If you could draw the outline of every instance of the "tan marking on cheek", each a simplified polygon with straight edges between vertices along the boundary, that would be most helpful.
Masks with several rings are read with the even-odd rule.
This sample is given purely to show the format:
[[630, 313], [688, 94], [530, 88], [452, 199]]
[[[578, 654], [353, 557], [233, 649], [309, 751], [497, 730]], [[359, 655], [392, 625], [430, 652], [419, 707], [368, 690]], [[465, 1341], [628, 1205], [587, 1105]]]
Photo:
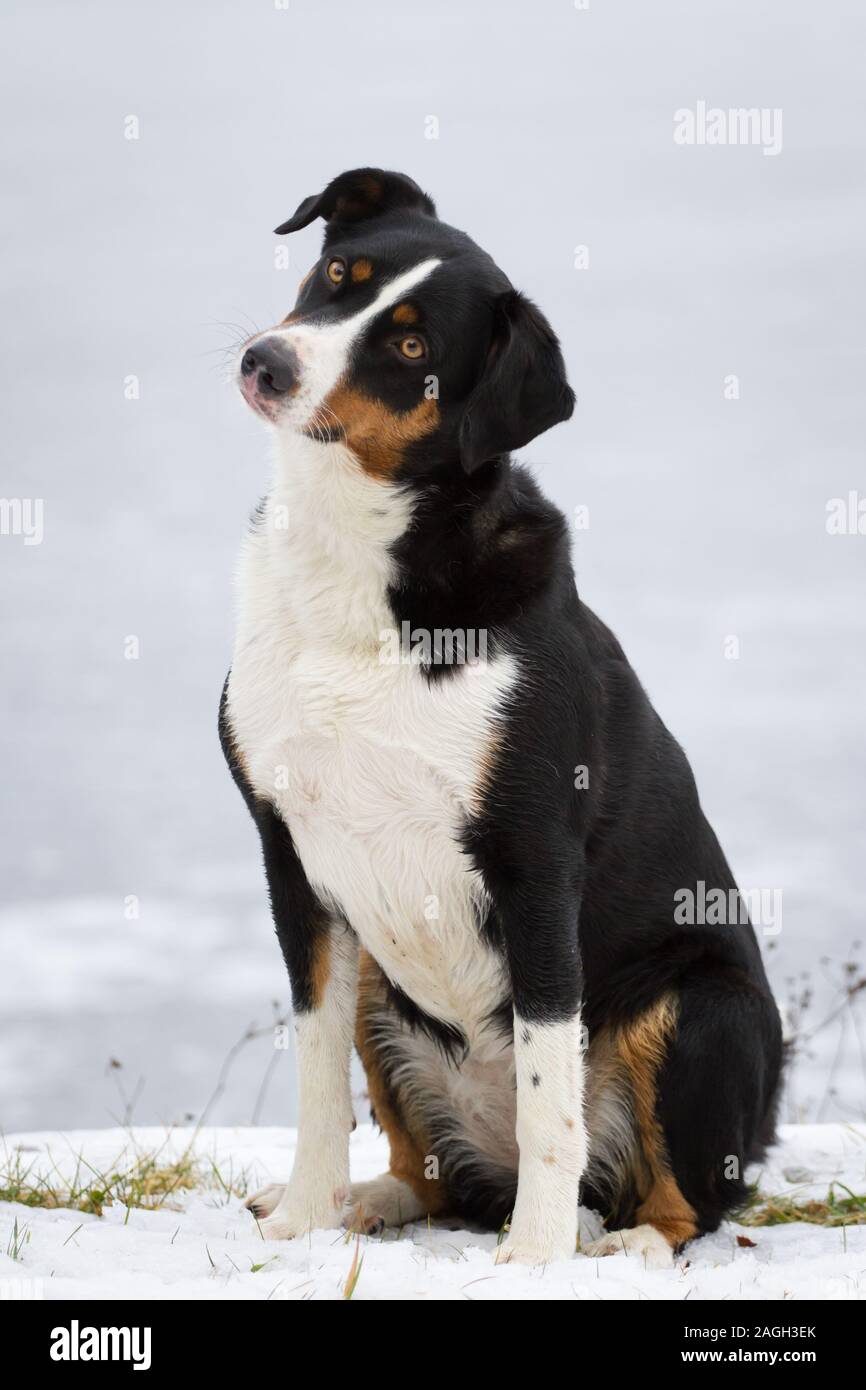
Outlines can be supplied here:
[[392, 317], [394, 323], [401, 325], [410, 325], [417, 322], [419, 316], [417, 310], [410, 304], [406, 303], [402, 303], [394, 309]]
[[312, 277], [316, 268], [314, 265], [302, 279], [298, 286], [297, 294], [299, 295], [303, 290]]
[[389, 1081], [382, 1063], [381, 1045], [377, 1041], [377, 1020], [387, 1010], [381, 971], [371, 956], [361, 948], [359, 955], [359, 977], [355, 1045], [366, 1074], [369, 1098], [376, 1122], [388, 1138], [390, 1150], [389, 1171], [411, 1187], [430, 1215], [441, 1213], [446, 1206], [447, 1195], [442, 1179], [427, 1177], [426, 1156], [430, 1151], [429, 1139], [414, 1117], [409, 1116]]
[[351, 270], [351, 280], [356, 283], [366, 281], [371, 277], [373, 270], [372, 264], [369, 259], [361, 258], [353, 263]]
[[425, 399], [412, 409], [405, 412], [393, 412], [382, 402], [345, 387], [336, 387], [324, 401], [324, 409], [316, 422], [332, 428], [337, 421], [343, 432], [343, 440], [356, 456], [366, 472], [381, 479], [389, 478], [399, 467], [409, 446], [414, 442], [435, 431], [439, 423], [439, 405], [435, 399]]

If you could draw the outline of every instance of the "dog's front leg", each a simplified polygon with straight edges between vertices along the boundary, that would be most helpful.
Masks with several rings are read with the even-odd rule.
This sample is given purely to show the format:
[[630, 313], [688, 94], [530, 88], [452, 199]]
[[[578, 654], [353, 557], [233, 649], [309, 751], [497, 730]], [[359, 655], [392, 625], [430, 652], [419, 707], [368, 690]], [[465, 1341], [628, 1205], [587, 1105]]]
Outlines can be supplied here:
[[265, 1238], [292, 1238], [316, 1229], [340, 1227], [342, 1203], [349, 1185], [349, 1138], [354, 1123], [350, 1086], [350, 1065], [356, 1006], [358, 962], [357, 939], [347, 926], [326, 910], [308, 884], [287, 830], [273, 810], [258, 817], [275, 926], [290, 976], [294, 1009], [299, 1091], [298, 1141], [291, 1178], [286, 1185], [267, 1188], [246, 1203], [260, 1220]]
[[497, 1261], [537, 1264], [574, 1256], [577, 1236], [578, 1192], [587, 1150], [583, 1111], [583, 1045], [580, 1013], [581, 975], [577, 933], [578, 902], [570, 883], [557, 893], [549, 883], [537, 889], [529, 882], [512, 884], [499, 901], [512, 982], [517, 1102], [516, 1136], [519, 1150], [518, 1188], [508, 1236], [497, 1251]]

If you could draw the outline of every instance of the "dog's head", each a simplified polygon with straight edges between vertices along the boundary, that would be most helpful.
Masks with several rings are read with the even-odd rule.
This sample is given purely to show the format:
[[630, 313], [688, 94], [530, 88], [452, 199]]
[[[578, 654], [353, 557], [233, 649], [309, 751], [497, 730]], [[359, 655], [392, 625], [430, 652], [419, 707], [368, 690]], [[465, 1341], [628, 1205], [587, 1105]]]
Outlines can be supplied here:
[[557, 339], [540, 310], [513, 288], [491, 258], [462, 233], [439, 221], [433, 202], [404, 174], [362, 168], [338, 176], [320, 194], [306, 198], [277, 234], [292, 233], [320, 217], [326, 221], [322, 256], [302, 280], [294, 308], [282, 323], [248, 341], [240, 359], [239, 384], [246, 401], [276, 428], [322, 442], [344, 442], [367, 472], [382, 478], [404, 479], [440, 466], [461, 467], [469, 472], [523, 444], [571, 415], [574, 404]]

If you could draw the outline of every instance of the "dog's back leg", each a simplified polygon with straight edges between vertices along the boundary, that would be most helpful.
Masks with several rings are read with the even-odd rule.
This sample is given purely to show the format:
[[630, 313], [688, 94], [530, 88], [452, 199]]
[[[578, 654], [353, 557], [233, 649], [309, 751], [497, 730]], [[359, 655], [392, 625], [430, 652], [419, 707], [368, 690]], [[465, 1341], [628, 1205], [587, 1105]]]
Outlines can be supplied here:
[[724, 1216], [742, 1206], [749, 1196], [744, 1169], [762, 1156], [765, 1145], [772, 1142], [782, 1060], [781, 1021], [774, 1001], [767, 988], [748, 978], [721, 979], [716, 971], [694, 971], [680, 989], [676, 1032], [658, 1076], [658, 1114], [678, 1187], [697, 1215], [698, 1230], [702, 1234], [716, 1230]]
[[778, 1015], [771, 997], [747, 979], [726, 979], [698, 972], [616, 1032], [616, 1050], [629, 1087], [635, 1133], [634, 1174], [637, 1197], [630, 1229], [611, 1231], [587, 1248], [586, 1254], [603, 1255], [624, 1251], [657, 1268], [671, 1263], [675, 1252], [693, 1237], [715, 1230], [725, 1214], [740, 1206], [748, 1194], [743, 1175], [747, 1163], [757, 1157], [762, 1136], [767, 1137], [779, 1079], [781, 1043]]
[[382, 1026], [388, 1012], [381, 972], [369, 954], [361, 950], [355, 1042], [367, 1079], [368, 1092], [375, 1121], [388, 1137], [390, 1149], [390, 1170], [372, 1181], [352, 1184], [346, 1195], [343, 1220], [350, 1229], [374, 1232], [384, 1226], [396, 1226], [444, 1211], [446, 1198], [443, 1183], [430, 1169], [428, 1154], [430, 1145], [411, 1123], [390, 1078], [387, 1043]]

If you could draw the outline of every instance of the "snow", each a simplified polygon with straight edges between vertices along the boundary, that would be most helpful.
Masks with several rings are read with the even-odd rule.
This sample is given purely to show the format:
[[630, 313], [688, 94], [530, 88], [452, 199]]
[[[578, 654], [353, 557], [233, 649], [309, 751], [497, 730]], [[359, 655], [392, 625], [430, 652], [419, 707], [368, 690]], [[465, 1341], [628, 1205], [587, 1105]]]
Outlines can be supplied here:
[[[625, 1253], [595, 1261], [581, 1256], [538, 1269], [493, 1265], [496, 1235], [421, 1223], [368, 1240], [329, 1230], [292, 1242], [265, 1242], [239, 1198], [203, 1188], [180, 1197], [177, 1210], [106, 1209], [103, 1217], [63, 1209], [45, 1210], [0, 1202], [0, 1288], [47, 1299], [342, 1299], [357, 1251], [363, 1258], [354, 1299], [585, 1300], [773, 1300], [790, 1299], [852, 1300], [866, 1298], [866, 1226], [830, 1229], [801, 1224], [747, 1229], [728, 1222], [718, 1232], [693, 1243], [671, 1270], [651, 1271]], [[71, 1179], [82, 1158], [100, 1172], [112, 1169], [135, 1151], [178, 1156], [193, 1142], [197, 1156], [215, 1161], [225, 1177], [246, 1177], [250, 1190], [289, 1173], [297, 1135], [293, 1129], [245, 1127], [192, 1130], [150, 1128], [39, 1132], [6, 1137], [6, 1156]], [[781, 1127], [779, 1143], [757, 1177], [763, 1194], [825, 1198], [831, 1181], [862, 1193], [866, 1179], [866, 1126], [829, 1124]], [[387, 1144], [370, 1126], [359, 1126], [352, 1139], [353, 1178], [371, 1178], [387, 1166]], [[598, 1234], [598, 1217], [583, 1211], [580, 1226], [584, 1240]], [[17, 1219], [18, 1235], [28, 1234], [17, 1261], [7, 1254]], [[755, 1246], [738, 1246], [737, 1234], [746, 1235]]]

